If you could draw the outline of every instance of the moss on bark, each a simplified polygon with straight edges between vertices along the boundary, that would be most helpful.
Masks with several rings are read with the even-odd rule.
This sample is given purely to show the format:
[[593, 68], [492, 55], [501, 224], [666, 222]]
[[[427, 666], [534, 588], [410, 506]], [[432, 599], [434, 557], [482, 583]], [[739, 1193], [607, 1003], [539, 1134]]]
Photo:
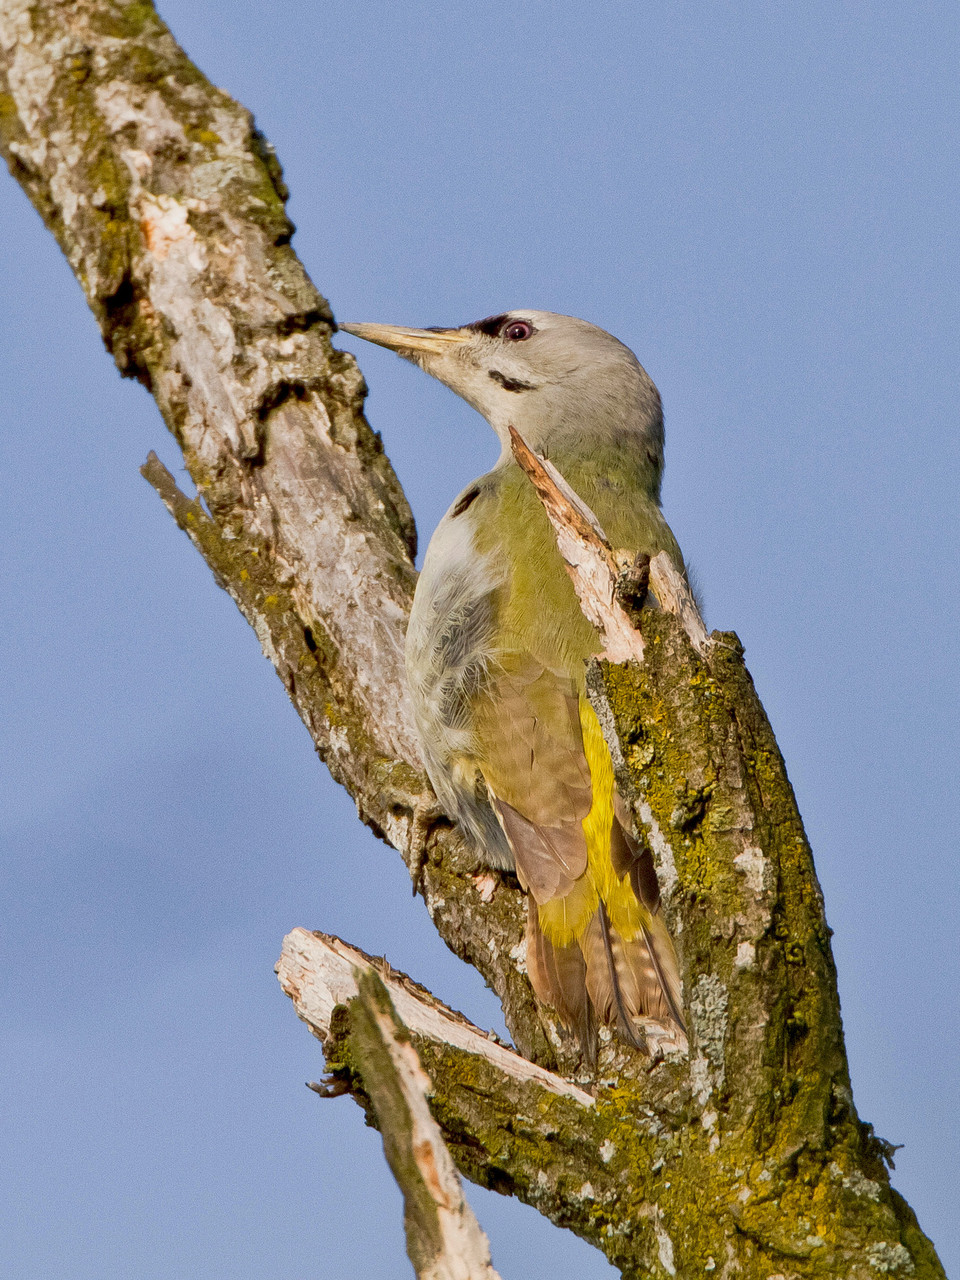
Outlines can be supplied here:
[[[281, 167], [249, 115], [192, 66], [149, 4], [85, 0], [0, 5], [0, 150], [70, 261], [117, 366], [152, 391], [203, 500], [188, 499], [154, 460], [147, 476], [252, 624], [332, 773], [351, 790], [362, 818], [418, 865], [422, 851], [409, 847], [415, 813], [429, 790], [401, 698], [402, 635], [415, 581], [413, 517], [379, 440], [362, 415], [364, 382], [351, 357], [332, 349], [333, 314], [292, 252]], [[449, 1048], [418, 1044], [435, 1086], [434, 1110], [467, 1177], [521, 1197], [601, 1247], [627, 1276], [848, 1277], [943, 1277], [942, 1269], [907, 1205], [889, 1188], [880, 1144], [857, 1118], [850, 1093], [829, 937], [810, 853], [779, 752], [733, 637], [717, 635], [705, 659], [694, 652], [673, 617], [650, 613], [642, 619], [647, 656], [642, 667], [595, 667], [590, 684], [627, 793], [658, 864], [666, 914], [678, 940], [691, 1032], [691, 1059], [653, 1063], [608, 1044], [592, 1109], [531, 1088], [511, 1091], [496, 1071]], [[481, 971], [500, 996], [515, 1043], [529, 1056], [569, 1070], [576, 1058], [533, 1004], [522, 969], [522, 900], [508, 876], [497, 879], [489, 902], [473, 882], [477, 862], [442, 818], [428, 830], [421, 872], [424, 896], [443, 939]], [[331, 1066], [353, 1085], [349, 1023], [340, 1022], [328, 1042]]]

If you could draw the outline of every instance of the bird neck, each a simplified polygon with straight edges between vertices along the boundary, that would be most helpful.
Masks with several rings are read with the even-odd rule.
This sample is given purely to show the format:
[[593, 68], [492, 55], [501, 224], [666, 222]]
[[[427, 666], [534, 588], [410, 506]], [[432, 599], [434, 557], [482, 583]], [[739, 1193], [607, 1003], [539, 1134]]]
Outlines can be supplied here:
[[[662, 446], [642, 433], [632, 430], [619, 430], [599, 435], [557, 431], [547, 440], [527, 441], [541, 456], [550, 460], [571, 487], [590, 506], [607, 493], [627, 491], [659, 506], [663, 465]], [[517, 466], [508, 445], [504, 445], [496, 468]]]

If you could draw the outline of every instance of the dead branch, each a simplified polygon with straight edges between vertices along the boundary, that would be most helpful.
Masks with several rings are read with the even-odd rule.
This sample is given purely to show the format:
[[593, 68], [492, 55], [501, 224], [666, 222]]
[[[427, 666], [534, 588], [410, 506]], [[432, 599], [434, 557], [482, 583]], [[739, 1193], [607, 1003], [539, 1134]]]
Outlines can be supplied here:
[[431, 1086], [404, 1025], [399, 1019], [383, 983], [373, 967], [354, 968], [355, 994], [348, 1007], [352, 1050], [362, 1085], [383, 1137], [385, 1156], [404, 1197], [404, 1217], [408, 1252], [419, 1280], [500, 1280], [490, 1261], [489, 1243], [464, 1196], [462, 1184], [427, 1103]]
[[[570, 1060], [539, 1016], [522, 972], [522, 901], [507, 878], [475, 877], [478, 867], [454, 830], [440, 819], [423, 826], [429, 797], [402, 693], [402, 640], [414, 579], [412, 517], [378, 439], [362, 416], [363, 381], [352, 360], [329, 341], [335, 326], [327, 305], [291, 250], [282, 172], [248, 113], [202, 77], [148, 4], [120, 5], [109, 0], [0, 0], [0, 145], [11, 169], [67, 255], [116, 363], [154, 394], [200, 495], [193, 501], [152, 459], [146, 473], [253, 626], [326, 763], [354, 797], [361, 817], [416, 866], [429, 911], [446, 942], [483, 973], [501, 998], [511, 1033], [523, 1053], [549, 1067]], [[654, 854], [679, 951], [691, 1028], [690, 1061], [653, 1061], [610, 1050], [592, 1107], [536, 1083], [500, 1096], [505, 1075], [485, 1056], [423, 1038], [416, 1044], [434, 1084], [432, 1108], [457, 1163], [474, 1180], [518, 1195], [595, 1242], [628, 1274], [875, 1278], [877, 1273], [943, 1277], [931, 1246], [888, 1184], [880, 1146], [858, 1120], [850, 1094], [829, 938], [807, 841], [780, 755], [733, 636], [700, 635], [682, 599], [674, 612], [643, 610], [641, 662], [594, 663], [589, 677], [624, 793]], [[336, 1020], [326, 1040], [330, 1070], [358, 1083], [352, 1033]], [[672, 588], [650, 572], [665, 611]]]

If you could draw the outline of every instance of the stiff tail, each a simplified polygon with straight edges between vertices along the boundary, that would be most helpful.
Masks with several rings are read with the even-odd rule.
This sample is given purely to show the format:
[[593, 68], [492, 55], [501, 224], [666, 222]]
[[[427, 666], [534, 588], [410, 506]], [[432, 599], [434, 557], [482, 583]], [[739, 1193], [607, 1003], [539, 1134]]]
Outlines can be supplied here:
[[643, 935], [652, 966], [656, 972], [662, 995], [670, 1011], [670, 1015], [682, 1031], [686, 1034], [686, 1025], [682, 1007], [682, 996], [676, 955], [671, 938], [660, 915], [651, 918], [643, 924]]
[[592, 1066], [596, 1059], [596, 1025], [594, 1011], [588, 994], [586, 961], [580, 946], [575, 942], [565, 945], [554, 945], [539, 928], [537, 905], [531, 896], [528, 900], [528, 910], [526, 934], [527, 970], [532, 985], [540, 1001], [556, 1010], [561, 1019], [576, 1035], [584, 1055]]
[[612, 925], [605, 905], [601, 904], [579, 942], [585, 958], [587, 991], [601, 1021], [609, 1025], [617, 1025], [622, 1035], [631, 1043], [638, 1045], [638, 1022], [644, 1019], [654, 1019], [665, 1024], [673, 1022], [684, 1031], [676, 958], [668, 933], [659, 917], [654, 917], [632, 938], [626, 938]]
[[562, 1021], [575, 1032], [588, 1060], [596, 1057], [596, 1023], [618, 1028], [621, 1037], [639, 1049], [645, 1047], [643, 1021], [650, 1020], [685, 1031], [677, 956], [660, 912], [659, 890], [651, 852], [633, 834], [629, 811], [616, 792], [612, 761], [595, 713], [584, 696], [578, 704], [583, 750], [590, 781], [588, 811], [578, 793], [571, 813], [552, 823], [531, 819], [492, 792], [493, 808], [514, 854], [519, 880], [528, 893], [527, 964], [530, 979], [539, 1001], [554, 1008]]
[[[635, 1048], [644, 1047], [637, 1036], [629, 1010], [622, 990], [617, 958], [614, 947], [614, 938], [605, 904], [601, 900], [597, 913], [597, 918], [606, 962], [609, 993], [607, 1002], [612, 1010], [616, 1009], [617, 1023], [621, 1033]], [[599, 986], [595, 980], [592, 985], [600, 1003], [601, 998]]]
[[596, 1061], [596, 1024], [615, 1026], [624, 1041], [639, 1049], [646, 1047], [639, 1031], [644, 1020], [650, 1019], [685, 1030], [676, 957], [667, 929], [659, 916], [650, 917], [636, 937], [628, 940], [615, 929], [604, 902], [600, 902], [579, 939], [562, 945], [549, 940], [541, 927], [539, 909], [532, 898], [528, 901], [527, 940], [527, 963], [529, 978], [540, 1001], [556, 1010], [561, 1020], [575, 1033], [587, 1060]]

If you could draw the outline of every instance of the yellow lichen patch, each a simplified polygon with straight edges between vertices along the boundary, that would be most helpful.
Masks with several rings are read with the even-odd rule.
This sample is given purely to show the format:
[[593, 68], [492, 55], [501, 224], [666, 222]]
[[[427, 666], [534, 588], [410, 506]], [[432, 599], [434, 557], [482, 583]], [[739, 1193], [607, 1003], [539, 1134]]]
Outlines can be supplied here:
[[187, 127], [186, 132], [188, 137], [191, 141], [212, 149], [222, 145], [223, 140], [220, 135], [211, 128], [202, 126], [198, 127]]

